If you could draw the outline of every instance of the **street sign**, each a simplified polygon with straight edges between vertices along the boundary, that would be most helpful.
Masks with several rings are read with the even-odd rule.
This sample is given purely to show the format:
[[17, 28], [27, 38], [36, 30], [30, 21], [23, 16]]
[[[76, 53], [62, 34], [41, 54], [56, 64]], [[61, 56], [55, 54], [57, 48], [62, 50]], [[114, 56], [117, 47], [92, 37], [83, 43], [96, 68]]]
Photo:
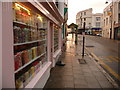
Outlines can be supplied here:
[[110, 12], [107, 13], [109, 16], [113, 14]]

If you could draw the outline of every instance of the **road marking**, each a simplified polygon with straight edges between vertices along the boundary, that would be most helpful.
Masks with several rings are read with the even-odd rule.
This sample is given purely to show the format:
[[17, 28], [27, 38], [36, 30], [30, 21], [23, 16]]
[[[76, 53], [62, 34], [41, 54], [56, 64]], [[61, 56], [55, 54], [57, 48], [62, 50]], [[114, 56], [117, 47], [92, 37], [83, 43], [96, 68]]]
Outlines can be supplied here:
[[117, 62], [119, 62], [118, 59], [117, 59], [113, 56], [108, 56], [109, 58], [113, 58], [111, 59]]
[[116, 73], [107, 65], [101, 60], [93, 53], [91, 53], [94, 58], [99, 61], [100, 65], [101, 63], [103, 67], [107, 70], [114, 76], [119, 80], [120, 80], [120, 76]]
[[98, 58], [104, 62], [113, 62], [113, 61], [106, 57], [101, 57], [103, 58], [100, 57]]
[[120, 58], [115, 56], [116, 59], [120, 61]]
[[117, 58], [118, 57], [112, 56], [99, 56], [100, 59], [104, 62], [118, 62], [116, 63], [120, 62]]

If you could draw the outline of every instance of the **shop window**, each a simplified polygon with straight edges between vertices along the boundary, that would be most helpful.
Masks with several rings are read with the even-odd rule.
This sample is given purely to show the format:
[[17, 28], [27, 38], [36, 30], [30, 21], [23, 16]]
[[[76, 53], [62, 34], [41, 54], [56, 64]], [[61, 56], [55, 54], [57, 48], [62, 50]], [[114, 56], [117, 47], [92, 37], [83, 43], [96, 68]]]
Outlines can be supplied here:
[[46, 43], [47, 27], [47, 19], [39, 14], [35, 12], [27, 7], [19, 3], [13, 3], [13, 24], [14, 42], [14, 55], [15, 75], [15, 82], [16, 88], [24, 88], [34, 77], [40, 70], [40, 68], [42, 68], [47, 61], [47, 47]]
[[56, 26], [54, 26], [54, 52], [58, 50], [59, 48], [58, 44], [59, 40], [59, 28]]
[[86, 21], [86, 18], [84, 18], [84, 21]]
[[86, 12], [84, 12], [84, 15], [86, 15]]

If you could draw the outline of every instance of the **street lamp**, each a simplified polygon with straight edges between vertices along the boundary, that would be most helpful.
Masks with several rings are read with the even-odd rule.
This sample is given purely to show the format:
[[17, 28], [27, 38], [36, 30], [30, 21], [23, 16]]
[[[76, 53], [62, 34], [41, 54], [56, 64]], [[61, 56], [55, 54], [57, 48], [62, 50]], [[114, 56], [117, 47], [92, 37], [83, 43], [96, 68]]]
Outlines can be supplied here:
[[[111, 14], [110, 15], [111, 22], [110, 35], [110, 40], [112, 37], [112, 28], [113, 16], [113, 0], [112, 1], [112, 5], [110, 7]], [[108, 1], [106, 1], [105, 4], [108, 4]]]

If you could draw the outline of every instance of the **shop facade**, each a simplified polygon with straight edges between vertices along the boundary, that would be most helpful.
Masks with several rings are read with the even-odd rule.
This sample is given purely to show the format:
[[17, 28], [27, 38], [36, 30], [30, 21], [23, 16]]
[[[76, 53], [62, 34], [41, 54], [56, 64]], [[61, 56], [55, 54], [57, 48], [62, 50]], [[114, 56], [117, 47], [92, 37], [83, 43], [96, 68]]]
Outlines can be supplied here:
[[115, 24], [114, 27], [114, 39], [116, 40], [120, 40], [120, 24]]
[[61, 53], [62, 43], [62, 24], [64, 21], [63, 17], [61, 15], [56, 7], [54, 2], [40, 2], [29, 0], [25, 2], [2, 2], [1, 7], [2, 5], [2, 88], [43, 88], [46, 82], [50, 75], [50, 69], [55, 66], [55, 64], [57, 61]]

